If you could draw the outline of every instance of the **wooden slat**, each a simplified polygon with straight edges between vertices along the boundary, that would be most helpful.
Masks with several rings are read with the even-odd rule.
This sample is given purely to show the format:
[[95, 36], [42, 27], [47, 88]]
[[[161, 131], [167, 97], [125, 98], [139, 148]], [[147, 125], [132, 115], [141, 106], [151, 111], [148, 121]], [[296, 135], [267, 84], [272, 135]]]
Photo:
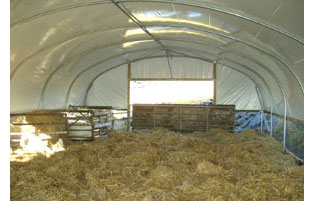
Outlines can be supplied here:
[[261, 112], [261, 110], [235, 110], [235, 113], [242, 112]]
[[80, 131], [92, 131], [94, 129], [71, 129], [70, 127], [69, 131], [75, 131], [73, 132]]
[[67, 119], [74, 120], [89, 120], [90, 118], [90, 116], [77, 116], [75, 117], [67, 117]]
[[135, 104], [133, 111], [133, 128], [145, 127], [149, 128], [154, 127], [165, 127], [174, 129], [185, 130], [188, 126], [190, 130], [197, 129], [205, 128], [206, 130], [217, 127], [222, 128], [226, 130], [234, 130], [234, 118], [235, 120], [234, 111], [235, 105], [219, 105], [217, 108], [216, 105], [206, 106], [185, 105], [176, 105], [140, 104], [142, 105]]
[[74, 108], [78, 108], [81, 109], [79, 108], [86, 109], [113, 109], [113, 107], [111, 106], [77, 106], [69, 105], [69, 107]]
[[57, 122], [59, 123], [11, 123], [12, 125], [17, 126], [32, 125], [63, 125], [66, 123], [62, 122], [63, 123]]
[[211, 81], [215, 79], [212, 78], [130, 78], [130, 81]]

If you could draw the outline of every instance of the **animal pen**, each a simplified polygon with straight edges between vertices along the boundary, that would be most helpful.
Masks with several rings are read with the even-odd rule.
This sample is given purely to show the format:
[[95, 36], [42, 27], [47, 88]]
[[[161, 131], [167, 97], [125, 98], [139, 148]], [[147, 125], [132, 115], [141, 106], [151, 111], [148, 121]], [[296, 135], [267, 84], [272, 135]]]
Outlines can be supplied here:
[[[157, 0], [51, 1], [18, 1], [11, 1], [11, 13], [10, 130], [10, 200], [144, 200], [214, 201], [295, 200], [304, 200], [304, 14], [303, 1], [251, 1], [247, 0], [235, 1], [222, 0], [204, 1]], [[156, 89], [149, 89], [134, 102], [132, 98], [132, 82], [155, 82], [186, 83], [210, 82], [214, 84], [206, 90], [207, 100], [200, 99], [185, 101], [145, 102], [143, 97], [156, 97]], [[163, 87], [161, 98], [176, 96]], [[192, 91], [184, 90], [188, 98]]]

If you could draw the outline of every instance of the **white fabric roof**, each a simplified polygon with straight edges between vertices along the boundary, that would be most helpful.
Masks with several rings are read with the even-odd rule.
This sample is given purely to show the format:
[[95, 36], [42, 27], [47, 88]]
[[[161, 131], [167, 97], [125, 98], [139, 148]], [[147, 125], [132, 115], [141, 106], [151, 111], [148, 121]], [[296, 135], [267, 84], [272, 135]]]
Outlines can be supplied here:
[[212, 65], [213, 60], [217, 62], [218, 103], [236, 104], [238, 109], [267, 109], [283, 115], [286, 111], [288, 116], [303, 120], [304, 111], [304, 9], [304, 2], [299, 0], [254, 0], [115, 0], [111, 1], [101, 0], [67, 0], [63, 1], [21, 0], [11, 0], [11, 112], [19, 112], [37, 109], [56, 109], [65, 108], [70, 104], [105, 105], [109, 104], [126, 107], [126, 64], [131, 61], [133, 66], [137, 66], [133, 73], [143, 77], [167, 77], [166, 58], [167, 55], [176, 76], [185, 78], [206, 77], [208, 72], [202, 66]]

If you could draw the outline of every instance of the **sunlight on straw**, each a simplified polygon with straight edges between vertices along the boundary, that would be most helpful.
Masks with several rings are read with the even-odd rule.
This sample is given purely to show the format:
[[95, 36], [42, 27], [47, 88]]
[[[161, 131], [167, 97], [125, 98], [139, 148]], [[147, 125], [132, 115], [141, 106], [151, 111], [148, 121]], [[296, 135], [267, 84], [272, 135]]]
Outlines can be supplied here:
[[53, 144], [49, 143], [50, 136], [42, 133], [38, 134], [35, 134], [35, 127], [34, 127], [30, 125], [25, 125], [27, 126], [21, 126], [21, 131], [20, 148], [19, 148], [15, 150], [10, 149], [10, 161], [26, 162], [30, 160], [34, 157], [40, 154], [45, 155], [43, 156], [49, 157], [53, 155], [54, 153], [65, 150], [64, 147], [62, 139], [59, 139], [57, 143]]

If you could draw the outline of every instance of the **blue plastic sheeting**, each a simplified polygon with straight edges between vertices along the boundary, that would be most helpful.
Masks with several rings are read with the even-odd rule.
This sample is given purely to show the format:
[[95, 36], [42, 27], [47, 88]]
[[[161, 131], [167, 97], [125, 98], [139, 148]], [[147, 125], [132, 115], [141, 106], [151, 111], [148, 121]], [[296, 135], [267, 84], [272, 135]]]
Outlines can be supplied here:
[[[268, 133], [270, 132], [271, 122], [271, 115], [266, 113], [261, 114], [260, 112], [238, 112], [240, 113], [236, 113], [235, 120], [235, 128], [234, 133], [239, 133], [245, 130], [251, 129], [260, 131], [261, 129], [262, 128], [262, 133]], [[272, 121], [272, 126], [273, 128], [277, 126], [280, 122], [280, 118], [276, 116], [273, 116]], [[262, 123], [262, 127], [261, 126]]]

